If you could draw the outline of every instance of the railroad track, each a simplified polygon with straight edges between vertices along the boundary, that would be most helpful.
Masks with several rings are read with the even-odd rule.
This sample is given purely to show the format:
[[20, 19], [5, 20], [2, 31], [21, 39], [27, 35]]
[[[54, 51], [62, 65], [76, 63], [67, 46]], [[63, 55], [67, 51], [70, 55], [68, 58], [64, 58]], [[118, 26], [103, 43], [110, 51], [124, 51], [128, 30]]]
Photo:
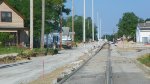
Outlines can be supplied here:
[[[104, 65], [106, 65], [101, 68], [105, 68], [104, 73], [103, 71], [102, 76], [103, 74], [102, 79], [104, 79], [103, 83], [101, 84], [112, 84], [112, 72], [111, 61], [110, 56], [111, 58], [111, 52], [110, 45], [106, 43], [107, 44], [105, 44], [92, 56], [78, 68], [75, 70], [70, 74], [64, 77], [63, 79], [58, 82], [58, 84], [88, 84], [86, 83], [74, 83], [76, 82], [72, 83], [67, 83], [65, 82], [71, 79], [71, 77], [76, 76], [74, 75], [78, 73], [83, 70], [82, 69], [82, 68], [88, 65], [89, 61], [90, 62], [92, 63], [97, 62], [101, 60], [97, 60], [96, 62], [96, 59], [100, 59], [102, 58], [97, 58], [95, 57], [99, 57], [101, 56], [97, 55], [101, 50], [108, 50], [103, 52], [105, 52], [105, 55], [103, 56], [105, 60], [101, 61], [104, 62]], [[93, 75], [81, 76], [81, 78], [83, 78], [85, 77], [87, 80], [87, 78], [100, 77], [98, 74], [97, 75]], [[73, 79], [77, 78], [80, 78], [79, 76], [77, 76]], [[98, 84], [96, 83], [91, 83], [94, 84]], [[94, 65], [92, 66], [96, 66], [98, 65]], [[91, 84], [90, 82], [89, 84]]]
[[109, 45], [108, 50], [107, 62], [106, 65], [107, 63], [106, 68], [106, 74], [105, 72], [106, 76], [105, 74], [106, 80], [106, 82], [104, 83], [108, 84], [112, 84], [112, 70], [111, 57], [111, 53], [110, 44], [107, 45]]

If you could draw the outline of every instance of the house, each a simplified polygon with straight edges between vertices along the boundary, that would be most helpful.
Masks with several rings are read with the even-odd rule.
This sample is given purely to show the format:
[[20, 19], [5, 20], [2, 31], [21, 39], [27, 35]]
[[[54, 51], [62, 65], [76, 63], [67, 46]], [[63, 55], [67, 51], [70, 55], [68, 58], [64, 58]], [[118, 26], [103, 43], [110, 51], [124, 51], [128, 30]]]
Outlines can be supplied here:
[[12, 34], [13, 36], [14, 34], [15, 39], [11, 42], [15, 45], [20, 45], [24, 46], [25, 44], [29, 43], [29, 35], [28, 37], [29, 33], [29, 28], [25, 28], [24, 25], [24, 17], [17, 11], [11, 6], [8, 4], [6, 0], [0, 0], [0, 32], [8, 32]]
[[136, 30], [136, 42], [139, 43], [150, 43], [150, 21], [146, 21], [145, 23], [139, 23]]

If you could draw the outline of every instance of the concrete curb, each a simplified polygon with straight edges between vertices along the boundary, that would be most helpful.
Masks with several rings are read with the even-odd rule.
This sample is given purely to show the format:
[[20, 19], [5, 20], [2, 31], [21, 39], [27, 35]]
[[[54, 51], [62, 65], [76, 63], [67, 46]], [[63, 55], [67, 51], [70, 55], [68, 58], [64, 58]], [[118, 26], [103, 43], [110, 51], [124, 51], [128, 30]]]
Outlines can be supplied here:
[[21, 61], [23, 62], [19, 62], [8, 64], [2, 64], [0, 65], [0, 69], [12, 67], [21, 65], [32, 62], [30, 61]]
[[0, 55], [0, 58], [2, 58], [10, 56], [14, 56], [14, 57], [18, 55], [18, 53], [13, 53], [9, 54], [4, 54]]
[[149, 75], [150, 75], [150, 67], [148, 67], [145, 65], [141, 63], [137, 60], [135, 60], [136, 65], [146, 73]]

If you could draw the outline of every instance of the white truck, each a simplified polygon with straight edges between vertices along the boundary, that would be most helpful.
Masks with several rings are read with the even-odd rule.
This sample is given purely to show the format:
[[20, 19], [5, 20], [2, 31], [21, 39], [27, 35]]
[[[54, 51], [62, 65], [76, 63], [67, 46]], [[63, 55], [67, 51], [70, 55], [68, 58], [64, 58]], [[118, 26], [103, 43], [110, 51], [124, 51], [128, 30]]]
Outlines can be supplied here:
[[[72, 39], [71, 37], [73, 36], [71, 35], [75, 33], [71, 32], [70, 33], [70, 28], [68, 27], [62, 27], [62, 46], [65, 48], [72, 48], [73, 44]], [[54, 48], [61, 46], [60, 45], [60, 33], [56, 32], [58, 33], [51, 33], [47, 35], [44, 36], [44, 39], [45, 45], [52, 46]]]

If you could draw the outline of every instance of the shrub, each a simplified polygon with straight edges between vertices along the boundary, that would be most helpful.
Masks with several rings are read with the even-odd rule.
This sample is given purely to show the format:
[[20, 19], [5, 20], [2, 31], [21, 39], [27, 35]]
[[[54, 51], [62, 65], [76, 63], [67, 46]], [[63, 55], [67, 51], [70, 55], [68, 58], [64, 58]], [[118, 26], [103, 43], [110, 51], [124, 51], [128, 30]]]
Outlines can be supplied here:
[[20, 54], [19, 52], [19, 56], [23, 57], [24, 58], [28, 58], [37, 56], [36, 55], [36, 53], [32, 50], [23, 50]]
[[148, 54], [147, 54], [143, 56], [140, 58], [138, 58], [138, 61], [142, 62], [141, 63], [146, 65], [150, 67], [150, 53]]

